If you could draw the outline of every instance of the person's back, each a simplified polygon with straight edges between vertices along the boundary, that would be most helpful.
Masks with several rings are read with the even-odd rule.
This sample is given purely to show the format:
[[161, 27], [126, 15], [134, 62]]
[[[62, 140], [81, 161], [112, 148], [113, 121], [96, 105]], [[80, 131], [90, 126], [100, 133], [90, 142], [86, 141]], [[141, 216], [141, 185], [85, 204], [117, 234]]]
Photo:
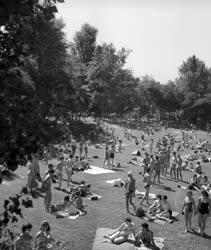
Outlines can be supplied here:
[[15, 243], [16, 250], [30, 250], [34, 249], [32, 247], [32, 241], [33, 237], [31, 235], [27, 235], [21, 234], [17, 239]]

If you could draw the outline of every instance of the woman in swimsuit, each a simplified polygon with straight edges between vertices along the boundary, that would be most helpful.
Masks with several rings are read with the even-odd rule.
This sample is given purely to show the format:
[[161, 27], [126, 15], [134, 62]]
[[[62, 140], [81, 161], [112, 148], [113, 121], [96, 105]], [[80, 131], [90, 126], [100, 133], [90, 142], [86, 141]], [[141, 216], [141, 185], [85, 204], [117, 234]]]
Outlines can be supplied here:
[[[196, 207], [195, 202], [192, 196], [193, 195], [192, 191], [188, 191], [186, 196], [184, 200], [184, 203], [182, 209], [182, 214], [184, 214], [185, 218], [185, 225], [186, 227], [185, 232], [188, 232], [190, 228], [191, 230], [192, 228], [192, 220], [193, 210], [195, 215], [196, 213]], [[188, 227], [189, 225], [189, 229]]]
[[198, 221], [199, 229], [198, 233], [203, 235], [204, 237], [205, 233], [204, 230], [205, 230], [207, 218], [208, 218], [210, 213], [211, 207], [211, 199], [210, 199], [208, 194], [204, 189], [201, 193], [202, 195], [203, 196], [199, 197], [197, 209], [198, 213]]
[[115, 232], [109, 235], [106, 235], [103, 237], [109, 239], [112, 243], [116, 244], [120, 244], [124, 242], [128, 241], [129, 235], [131, 235], [135, 236], [135, 231], [134, 222], [133, 224], [131, 218], [126, 218], [124, 222]]

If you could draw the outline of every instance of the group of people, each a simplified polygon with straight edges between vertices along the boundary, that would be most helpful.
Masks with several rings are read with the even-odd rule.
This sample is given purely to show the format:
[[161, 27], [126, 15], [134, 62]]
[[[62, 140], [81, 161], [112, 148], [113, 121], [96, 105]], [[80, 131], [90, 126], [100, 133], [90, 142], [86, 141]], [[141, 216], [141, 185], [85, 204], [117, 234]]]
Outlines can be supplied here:
[[49, 222], [45, 221], [42, 221], [40, 229], [34, 238], [31, 232], [32, 228], [32, 224], [29, 223], [22, 225], [22, 232], [15, 241], [15, 250], [33, 250], [31, 249], [38, 250], [43, 250], [52, 249], [55, 247], [54, 246], [62, 244], [60, 242], [56, 242], [54, 238], [52, 237], [51, 230]]
[[[142, 229], [136, 233], [135, 226], [136, 225], [132, 222], [131, 218], [127, 217], [121, 225], [112, 233], [108, 235], [104, 235], [104, 238], [109, 240], [110, 241], [115, 244], [120, 244], [124, 242], [132, 242], [135, 246], [139, 247], [142, 245], [148, 247], [149, 247], [154, 250], [159, 249], [155, 244], [153, 233], [149, 228], [148, 224], [144, 223], [141, 225]], [[133, 238], [133, 240], [130, 240], [131, 235]]]

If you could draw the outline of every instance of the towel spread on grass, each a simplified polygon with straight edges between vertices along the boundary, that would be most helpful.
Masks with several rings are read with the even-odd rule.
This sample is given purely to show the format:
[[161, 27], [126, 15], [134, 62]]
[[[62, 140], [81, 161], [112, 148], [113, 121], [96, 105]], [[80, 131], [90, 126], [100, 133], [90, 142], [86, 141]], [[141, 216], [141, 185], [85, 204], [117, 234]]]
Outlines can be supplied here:
[[114, 173], [116, 172], [108, 169], [106, 169], [94, 166], [90, 166], [90, 169], [85, 170], [84, 173], [95, 175], [100, 174]]
[[[104, 228], [98, 228], [96, 232], [95, 238], [93, 243], [93, 247], [92, 250], [147, 250], [151, 249], [143, 246], [139, 247], [135, 247], [132, 243], [126, 242], [119, 245], [117, 245], [110, 243], [111, 242], [105, 240], [104, 236], [110, 234], [114, 233], [114, 229]], [[161, 249], [164, 247], [164, 238], [162, 238], [154, 237], [155, 245]]]
[[[156, 199], [157, 198], [156, 195], [157, 194], [149, 193], [149, 199]], [[144, 196], [145, 192], [141, 192], [137, 190], [135, 192], [136, 195]]]
[[79, 214], [75, 215], [71, 215], [67, 212], [63, 211], [57, 211], [56, 214], [58, 215], [66, 218], [75, 220], [76, 219], [80, 216]]

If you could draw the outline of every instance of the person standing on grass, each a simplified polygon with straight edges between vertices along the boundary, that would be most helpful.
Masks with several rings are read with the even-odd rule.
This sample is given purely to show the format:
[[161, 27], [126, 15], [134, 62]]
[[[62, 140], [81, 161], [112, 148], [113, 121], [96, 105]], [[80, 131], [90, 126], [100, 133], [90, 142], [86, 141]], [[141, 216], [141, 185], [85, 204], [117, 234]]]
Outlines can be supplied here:
[[154, 176], [153, 185], [155, 185], [155, 183], [156, 177], [158, 180], [158, 185], [162, 184], [161, 183], [160, 181], [161, 167], [159, 157], [160, 156], [156, 156], [155, 158], [154, 167]]
[[32, 239], [33, 241], [33, 236], [31, 234], [32, 226], [33, 225], [29, 223], [22, 225], [22, 234], [20, 234], [20, 236], [16, 239], [15, 244], [15, 250], [32, 250], [33, 248], [33, 244]]
[[108, 147], [106, 147], [105, 156], [104, 162], [103, 165], [104, 169], [105, 167], [106, 166], [110, 167], [110, 151]]
[[194, 216], [197, 212], [196, 209], [195, 201], [193, 197], [192, 198], [193, 194], [192, 191], [188, 191], [186, 196], [184, 200], [184, 202], [182, 208], [182, 214], [184, 214], [185, 220], [185, 225], [186, 227], [185, 232], [188, 232], [190, 228], [192, 231], [192, 216], [194, 212]]
[[29, 188], [31, 192], [37, 188], [38, 187], [38, 183], [36, 182], [37, 178], [40, 182], [41, 179], [40, 176], [39, 167], [38, 169], [39, 164], [37, 167], [36, 160], [35, 162], [31, 155], [29, 155], [28, 158], [27, 166], [28, 170], [28, 180], [26, 185], [28, 189]]
[[211, 199], [209, 197], [208, 193], [204, 190], [202, 191], [201, 192], [202, 196], [199, 197], [198, 202], [197, 208], [198, 214], [198, 222], [199, 228], [198, 233], [203, 236], [207, 235], [205, 234], [206, 222], [211, 213]]
[[177, 180], [181, 179], [179, 180], [183, 181], [182, 174], [182, 159], [179, 153], [177, 156], [176, 174]]
[[71, 142], [72, 154], [75, 155], [77, 147], [77, 143], [75, 139], [73, 138], [71, 138]]
[[127, 213], [129, 213], [129, 204], [131, 204], [132, 205], [135, 212], [136, 214], [136, 208], [134, 202], [133, 204], [133, 199], [135, 196], [136, 184], [135, 179], [134, 179], [131, 171], [129, 171], [128, 174], [128, 178], [125, 183], [124, 187], [125, 189], [126, 201], [126, 205]]
[[88, 143], [86, 142], [84, 144], [84, 148], [85, 158], [87, 161], [88, 157]]
[[61, 189], [63, 177], [63, 172], [66, 167], [65, 161], [64, 160], [64, 156], [60, 156], [60, 160], [58, 164], [57, 165], [56, 169], [58, 184], [58, 188]]
[[68, 157], [70, 158], [66, 161], [65, 168], [67, 176], [67, 186], [69, 189], [70, 185], [70, 182], [72, 182], [72, 178], [74, 166], [75, 164], [73, 159], [73, 155], [72, 154]]
[[54, 177], [55, 170], [54, 172], [54, 170], [50, 170], [46, 176], [45, 177], [42, 184], [42, 190], [45, 194], [44, 199], [45, 209], [48, 213], [50, 208], [52, 197], [51, 184]]
[[144, 170], [143, 177], [144, 175], [145, 174], [150, 162], [149, 154], [147, 153], [145, 153], [145, 158], [143, 160], [144, 166]]
[[149, 195], [151, 183], [150, 173], [150, 169], [148, 168], [146, 171], [145, 175], [144, 176], [143, 180], [145, 191], [145, 193], [140, 203], [141, 206], [143, 202], [146, 198], [147, 205], [149, 205]]
[[176, 179], [176, 169], [177, 161], [176, 152], [173, 152], [173, 153], [170, 169], [170, 174], [172, 180], [173, 178]]
[[113, 168], [114, 162], [115, 148], [115, 143], [113, 143], [110, 150], [110, 159], [111, 163], [110, 161], [111, 167], [112, 168]]
[[79, 144], [79, 158], [81, 158], [83, 153], [83, 145], [84, 147], [83, 143], [84, 144], [82, 140], [82, 137]]

